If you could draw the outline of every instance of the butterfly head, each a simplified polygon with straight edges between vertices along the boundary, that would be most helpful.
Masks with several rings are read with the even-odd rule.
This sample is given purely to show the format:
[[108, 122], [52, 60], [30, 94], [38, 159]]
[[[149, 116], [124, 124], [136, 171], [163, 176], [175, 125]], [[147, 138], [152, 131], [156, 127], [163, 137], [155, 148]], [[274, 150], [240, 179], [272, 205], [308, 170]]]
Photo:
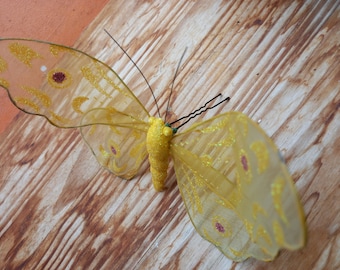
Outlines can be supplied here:
[[151, 117], [149, 119], [149, 124], [150, 122], [151, 129], [158, 130], [158, 135], [159, 137], [162, 133], [162, 136], [171, 138], [177, 131], [177, 129], [176, 128], [172, 128], [170, 124], [164, 122], [161, 118]]
[[165, 126], [171, 128], [172, 132], [172, 134], [176, 134], [178, 130], [179, 129], [171, 127], [171, 124], [169, 123], [165, 123]]

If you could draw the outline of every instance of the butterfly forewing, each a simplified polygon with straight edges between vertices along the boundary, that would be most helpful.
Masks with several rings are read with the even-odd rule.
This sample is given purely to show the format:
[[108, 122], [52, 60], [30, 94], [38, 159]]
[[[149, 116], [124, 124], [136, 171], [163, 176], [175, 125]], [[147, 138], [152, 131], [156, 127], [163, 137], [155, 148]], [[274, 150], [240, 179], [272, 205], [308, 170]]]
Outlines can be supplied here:
[[214, 244], [227, 256], [236, 261], [240, 261], [252, 257], [263, 260], [272, 260], [280, 248], [297, 249], [304, 245], [305, 235], [304, 215], [291, 178], [285, 165], [282, 161], [275, 146], [269, 137], [249, 117], [237, 112], [231, 112], [220, 115], [201, 123], [195, 124], [186, 131], [176, 136], [172, 141], [171, 152], [174, 159], [176, 176], [181, 194], [184, 200], [191, 219], [197, 231], [206, 239]]
[[12, 100], [17, 107], [29, 113], [42, 115], [55, 125], [62, 127], [79, 127], [83, 114], [92, 109], [110, 107], [144, 121], [148, 120], [149, 114], [134, 95], [114, 71], [102, 62], [80, 51], [63, 46], [39, 41], [11, 39], [2, 39], [0, 43], [0, 84], [6, 88]]

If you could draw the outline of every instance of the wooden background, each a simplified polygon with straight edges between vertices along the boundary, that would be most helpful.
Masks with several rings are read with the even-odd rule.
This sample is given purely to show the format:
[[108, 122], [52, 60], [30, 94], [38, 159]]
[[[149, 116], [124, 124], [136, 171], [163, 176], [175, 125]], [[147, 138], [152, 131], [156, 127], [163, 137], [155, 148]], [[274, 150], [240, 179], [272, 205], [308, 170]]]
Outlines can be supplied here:
[[340, 263], [340, 113], [340, 1], [131, 1], [113, 0], [108, 2], [99, 14], [81, 35], [75, 46], [112, 66], [152, 114], [157, 113], [150, 93], [140, 75], [102, 29], [107, 29], [122, 45], [143, 71], [153, 88], [163, 116], [169, 94], [169, 86], [180, 58], [187, 47], [177, 80], [171, 106], [173, 117], [186, 115], [220, 92], [232, 98], [230, 102], [198, 118], [206, 119], [217, 113], [236, 110], [246, 113], [270, 135], [283, 153], [300, 195], [307, 219], [308, 238], [306, 247], [296, 252], [282, 251], [273, 262], [265, 263], [250, 259], [242, 263], [233, 263], [196, 233], [190, 222], [177, 188], [173, 169], [171, 166], [167, 192], [158, 193], [153, 190], [146, 162], [137, 177], [129, 182], [119, 179], [99, 166], [77, 130], [64, 130], [53, 127], [42, 118], [19, 113], [0, 135], [0, 264], [3, 269], [340, 269]]

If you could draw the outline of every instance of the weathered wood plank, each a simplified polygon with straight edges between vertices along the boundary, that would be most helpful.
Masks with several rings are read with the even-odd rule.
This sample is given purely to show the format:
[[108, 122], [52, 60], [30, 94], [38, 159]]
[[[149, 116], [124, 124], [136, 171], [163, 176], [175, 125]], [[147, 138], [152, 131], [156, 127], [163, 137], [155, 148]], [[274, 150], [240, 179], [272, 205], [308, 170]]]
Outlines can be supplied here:
[[23, 267], [29, 269], [74, 269], [79, 268], [100, 269], [335, 269], [339, 267], [340, 189], [340, 169], [338, 160], [340, 156], [340, 68], [340, 16], [339, 1], [216, 1], [162, 1], [111, 1], [84, 33], [76, 46], [112, 66], [152, 114], [156, 114], [154, 101], [139, 73], [102, 30], [107, 29], [122, 45], [139, 66], [153, 87], [162, 116], [164, 115], [169, 94], [169, 87], [179, 60], [184, 51], [188, 47], [176, 82], [171, 105], [173, 118], [187, 114], [218, 93], [232, 97], [231, 102], [198, 118], [206, 119], [215, 114], [231, 110], [243, 111], [254, 119], [271, 136], [283, 153], [297, 186], [306, 213], [308, 229], [308, 242], [304, 249], [294, 252], [282, 251], [272, 263], [259, 262], [251, 259], [239, 264], [233, 263], [195, 232], [186, 213], [176, 185], [173, 168], [171, 166], [167, 192], [157, 194], [152, 188], [146, 162], [137, 177], [131, 181], [123, 181], [101, 168], [83, 142], [77, 131], [57, 129], [51, 126], [42, 118], [19, 114], [11, 126], [0, 136], [0, 263], [7, 269]]

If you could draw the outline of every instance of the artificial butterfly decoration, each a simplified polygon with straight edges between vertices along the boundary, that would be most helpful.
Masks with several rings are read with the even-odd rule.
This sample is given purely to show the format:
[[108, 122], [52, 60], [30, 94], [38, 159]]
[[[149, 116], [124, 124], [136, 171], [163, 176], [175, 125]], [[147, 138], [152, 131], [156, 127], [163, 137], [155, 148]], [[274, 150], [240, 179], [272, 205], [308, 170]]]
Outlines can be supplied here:
[[251, 257], [265, 261], [273, 260], [280, 248], [295, 250], [305, 246], [305, 217], [295, 187], [288, 171], [273, 142], [258, 125], [245, 115], [239, 112], [230, 112], [218, 115], [208, 120], [194, 124], [183, 132], [175, 133], [176, 129], [172, 128], [159, 118], [152, 117], [136, 97], [114, 71], [105, 64], [81, 51], [63, 46], [41, 41], [20, 39], [0, 39], [0, 85], [6, 89], [12, 102], [21, 110], [27, 113], [44, 116], [53, 125], [64, 128], [79, 127], [84, 139], [91, 149], [100, 164], [116, 175], [130, 180], [137, 172], [145, 158], [149, 156], [152, 178], [155, 189], [159, 191], [164, 189], [170, 155], [173, 159], [179, 189], [194, 227], [201, 236], [216, 246], [229, 258], [235, 261], [241, 261]]

